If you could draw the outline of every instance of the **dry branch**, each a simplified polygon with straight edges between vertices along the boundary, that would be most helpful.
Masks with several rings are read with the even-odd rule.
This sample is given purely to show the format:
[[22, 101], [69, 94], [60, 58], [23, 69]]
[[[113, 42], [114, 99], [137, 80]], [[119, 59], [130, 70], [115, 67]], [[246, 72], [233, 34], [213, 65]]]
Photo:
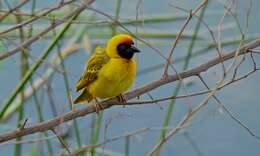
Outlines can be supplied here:
[[2, 35], [15, 30], [16, 29], [23, 27], [35, 21], [36, 20], [40, 19], [41, 17], [45, 16], [50, 13], [54, 11], [55, 10], [57, 10], [64, 6], [69, 4], [75, 1], [76, 0], [73, 0], [69, 1], [65, 3], [60, 3], [59, 5], [47, 10], [48, 11], [45, 11], [38, 15], [36, 15], [33, 17], [27, 20], [17, 24], [13, 26], [8, 28], [8, 29], [1, 31], [0, 30], [0, 35]]
[[26, 3], [30, 1], [28, 0], [23, 0], [23, 1], [14, 7], [12, 9], [11, 7], [9, 11], [8, 9], [8, 12], [2, 15], [0, 13], [0, 22], [10, 14], [14, 11], [26, 4]]
[[[237, 56], [237, 54], [240, 55], [245, 54], [250, 52], [249, 48], [250, 49], [253, 49], [260, 45], [260, 38], [257, 38], [257, 39], [243, 46], [237, 51], [237, 49], [235, 49], [225, 54], [221, 57], [217, 57], [209, 61], [194, 68], [181, 72], [177, 75], [170, 75], [166, 77], [163, 79], [157, 80], [146, 85], [135, 90], [125, 94], [124, 97], [127, 100], [131, 99], [149, 91], [157, 88], [168, 83], [173, 82], [179, 80], [179, 77], [184, 78], [190, 77], [192, 76], [196, 76], [203, 72], [207, 71], [210, 68], [224, 61], [228, 60]], [[30, 127], [26, 127], [22, 129], [18, 129], [8, 132], [0, 134], [0, 142], [4, 142], [21, 136], [29, 135], [34, 133], [39, 132], [50, 130], [59, 125], [63, 123], [82, 116], [92, 113], [96, 111], [95, 106], [90, 106], [83, 109], [77, 110], [73, 110], [71, 111], [49, 120], [44, 122], [42, 122]], [[114, 98], [109, 100], [102, 102], [102, 106], [101, 110], [107, 109], [115, 105], [127, 105], [127, 103], [125, 104], [118, 103], [118, 101]]]
[[[8, 51], [4, 52], [0, 54], [0, 60], [2, 60], [6, 58], [15, 54], [20, 51], [26, 47], [31, 45], [33, 43], [38, 40], [43, 36], [49, 32], [53, 30], [53, 28], [54, 28], [64, 23], [69, 19], [79, 12], [81, 12], [85, 10], [94, 0], [90, 0], [83, 5], [82, 5], [78, 8], [65, 17], [64, 16], [63, 20], [58, 20], [54, 22], [46, 28], [32, 37], [20, 44], [19, 46], [12, 49]], [[55, 8], [59, 8], [59, 5], [58, 7]], [[19, 25], [18, 29], [20, 27]], [[38, 16], [37, 18], [39, 18]]]

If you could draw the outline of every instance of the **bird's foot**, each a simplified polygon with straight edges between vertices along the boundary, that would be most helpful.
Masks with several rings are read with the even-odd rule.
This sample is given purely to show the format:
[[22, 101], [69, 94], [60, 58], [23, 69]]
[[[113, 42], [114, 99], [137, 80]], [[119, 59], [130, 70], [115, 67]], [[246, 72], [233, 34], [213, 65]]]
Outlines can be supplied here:
[[95, 106], [95, 110], [98, 115], [99, 115], [99, 112], [102, 108], [101, 104], [98, 103], [93, 106]]
[[94, 106], [95, 106], [95, 110], [98, 115], [99, 113], [99, 111], [102, 110], [102, 107], [98, 100], [95, 98], [95, 102], [96, 102]]
[[117, 97], [119, 103], [126, 104], [127, 102], [127, 101], [123, 96], [122, 94], [119, 94]]

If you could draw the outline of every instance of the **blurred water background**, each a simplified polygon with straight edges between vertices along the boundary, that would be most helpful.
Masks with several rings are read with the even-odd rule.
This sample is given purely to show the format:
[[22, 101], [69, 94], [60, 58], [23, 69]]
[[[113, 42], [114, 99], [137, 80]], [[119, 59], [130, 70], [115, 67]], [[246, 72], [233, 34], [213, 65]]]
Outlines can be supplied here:
[[[256, 155], [260, 152], [260, 141], [253, 137], [245, 130], [220, 109], [212, 98], [208, 105], [192, 118], [187, 127], [169, 140], [163, 147], [161, 151], [162, 156], [178, 155], [179, 156], [194, 156], [199, 155], [215, 156], [224, 155], [233, 156]], [[157, 105], [128, 106], [124, 107], [118, 106], [105, 110], [101, 126], [100, 140], [129, 132], [146, 127], [156, 128], [160, 128], [167, 108], [168, 100]], [[260, 86], [259, 84], [260, 74], [256, 73], [246, 79], [229, 86], [225, 88], [216, 94], [223, 103], [242, 121], [255, 132], [260, 134], [259, 117], [259, 94]], [[144, 0], [139, 18], [155, 15], [165, 15], [186, 14], [172, 6], [175, 5], [183, 8], [190, 9], [197, 5], [202, 1], [194, 0], [164, 0], [160, 1], [154, 0]], [[137, 56], [139, 73], [132, 89], [146, 84], [154, 80], [160, 79], [163, 71], [162, 68], [143, 74], [139, 72], [148, 67], [165, 62], [153, 50], [137, 42], [142, 53]], [[16, 55], [1, 62], [0, 69], [0, 100], [2, 105], [13, 89], [19, 81], [19, 56]], [[73, 97], [78, 96], [74, 88], [75, 84], [84, 68], [84, 63], [90, 53], [81, 47], [79, 51], [66, 59], [65, 63], [69, 77], [69, 83]], [[159, 136], [159, 130], [154, 130], [139, 135], [130, 139], [130, 156], [141, 156], [147, 154], [158, 140]], [[56, 73], [53, 78], [52, 83], [52, 92], [54, 100], [57, 105], [59, 114], [66, 112], [69, 110], [66, 92], [62, 75]], [[131, 31], [158, 32], [178, 32], [183, 24], [185, 20], [180, 21], [164, 22], [149, 24], [149, 23], [138, 26], [127, 26]], [[214, 31], [217, 35], [217, 26], [225, 11], [221, 1], [211, 0], [206, 10], [204, 20]], [[245, 37], [255, 36], [259, 35], [260, 11], [258, 7], [260, 5], [260, 1], [256, 0], [252, 0], [252, 6], [249, 18], [249, 26]], [[85, 144], [89, 143], [90, 134], [91, 120], [97, 114], [93, 114], [77, 119], [82, 142]], [[187, 113], [189, 100], [186, 99], [176, 100], [176, 103], [169, 127], [174, 127], [183, 116]], [[240, 34], [234, 19], [231, 15], [224, 18], [224, 29], [222, 33], [222, 39], [238, 38]], [[138, 1], [136, 0], [129, 1], [123, 0], [119, 18], [122, 19], [130, 17], [135, 17], [137, 13], [136, 9]], [[249, 7], [250, 1], [238, 0], [236, 9], [241, 27], [246, 31], [247, 12]], [[93, 7], [114, 16], [116, 0], [96, 0]], [[194, 67], [209, 60], [217, 55], [216, 50], [211, 48], [207, 53], [192, 58], [189, 64], [189, 68]], [[34, 124], [38, 122], [37, 113], [32, 97], [25, 105], [25, 117], [29, 119], [29, 124]], [[197, 41], [193, 51], [200, 49], [213, 42], [205, 26], [202, 25], [198, 35], [203, 39]], [[177, 83], [171, 83], [154, 90], [149, 93], [155, 98], [165, 97], [171, 95]], [[170, 49], [173, 38], [165, 39], [146, 39], [162, 51], [166, 57]], [[209, 85], [213, 86], [221, 75], [221, 66], [217, 66], [202, 74]], [[50, 105], [45, 93], [45, 89], [41, 89], [36, 93], [41, 97], [42, 94], [41, 104], [45, 120], [49, 119], [52, 115]], [[188, 47], [190, 43], [190, 39], [183, 39], [178, 45], [174, 53], [174, 60], [186, 55]], [[123, 155], [125, 139], [121, 139], [107, 144], [105, 149], [113, 151]], [[50, 41], [49, 39], [41, 39], [41, 41], [31, 47], [31, 54], [37, 58]], [[8, 119], [8, 124], [1, 123], [0, 128], [0, 132], [4, 132], [17, 127], [17, 114]], [[195, 77], [189, 79], [192, 83], [187, 86], [188, 92], [195, 92], [205, 89], [199, 80]], [[244, 74], [252, 68], [252, 63], [248, 57], [240, 68], [239, 73]], [[0, 155], [7, 156], [13, 153], [13, 145], [0, 146]], [[42, 8], [49, 7], [58, 2], [50, 0], [37, 1], [36, 8]], [[31, 155], [31, 151], [36, 145], [28, 144], [23, 145], [23, 155]], [[100, 28], [91, 28], [87, 32], [97, 33], [108, 32], [110, 28]], [[206, 95], [189, 98], [194, 106], [200, 103]], [[71, 148], [76, 147], [76, 143], [74, 133], [70, 133], [69, 144]], [[197, 20], [193, 19], [189, 25], [185, 32], [190, 33], [193, 31]], [[105, 43], [108, 37], [104, 39], [90, 39], [91, 44]], [[33, 77], [38, 78], [44, 71], [47, 65], [43, 65]], [[232, 45], [223, 47], [223, 52], [237, 47], [237, 45]], [[56, 147], [61, 147], [57, 139], [51, 139], [51, 143]], [[180, 73], [182, 67], [182, 62], [174, 64]], [[29, 136], [24, 137], [25, 139], [36, 138], [38, 134], [34, 134]], [[44, 145], [42, 153], [47, 153], [46, 144], [43, 142], [39, 144]], [[107, 128], [106, 136], [105, 133], [105, 127], [111, 118], [113, 119]], [[146, 94], [140, 97], [141, 100], [150, 99]], [[65, 46], [69, 38], [62, 40], [62, 45]], [[101, 15], [95, 15], [99, 19], [107, 19]], [[23, 8], [25, 10], [30, 8], [30, 3]], [[77, 24], [73, 26], [76, 31], [78, 25], [82, 26], [83, 24]], [[182, 95], [186, 93], [181, 89], [179, 94]], [[259, 63], [260, 58], [256, 56], [255, 59]], [[231, 61], [228, 61], [224, 64], [228, 65]], [[62, 128], [68, 127], [66, 123]], [[86, 11], [87, 15], [92, 11]], [[77, 108], [81, 108], [85, 106], [77, 106]]]

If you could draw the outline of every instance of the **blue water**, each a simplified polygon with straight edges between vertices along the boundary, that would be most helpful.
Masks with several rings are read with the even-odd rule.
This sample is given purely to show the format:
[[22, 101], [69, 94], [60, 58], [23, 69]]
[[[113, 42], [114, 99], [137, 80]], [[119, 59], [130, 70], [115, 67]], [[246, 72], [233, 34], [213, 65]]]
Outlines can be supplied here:
[[[196, 148], [204, 155], [216, 156], [223, 155], [233, 156], [256, 155], [260, 152], [259, 147], [260, 141], [253, 137], [219, 108], [215, 101], [211, 99], [206, 107], [204, 108], [191, 119], [186, 128], [179, 132], [164, 145], [161, 151], [161, 155], [165, 156], [174, 155], [182, 156], [191, 155], [197, 156]], [[108, 138], [128, 132], [147, 127], [158, 128], [162, 126], [162, 122], [166, 111], [168, 102], [160, 102], [159, 106], [155, 105], [127, 106], [124, 108], [120, 106], [113, 107], [104, 111], [100, 141], [104, 139], [104, 128], [110, 118], [114, 118], [110, 124], [105, 138]], [[252, 130], [256, 133], [260, 135], [260, 129], [258, 121], [260, 108], [258, 93], [260, 89], [258, 82], [260, 74], [256, 73], [244, 80], [231, 85], [216, 94], [219, 99], [233, 112], [236, 117], [242, 121]], [[19, 58], [16, 54], [14, 57], [9, 58], [2, 62], [0, 69], [0, 82], [5, 82], [0, 84], [0, 101], [4, 102], [19, 81]], [[182, 13], [170, 5], [176, 5], [188, 9], [200, 3], [200, 1], [180, 0], [171, 1], [167, 0], [158, 1], [154, 0], [150, 0], [143, 3], [143, 15], [170, 14]], [[154, 130], [131, 138], [130, 143], [130, 156], [141, 156], [147, 154], [158, 140], [159, 134], [159, 130]], [[83, 64], [88, 57], [89, 53], [85, 53], [82, 47], [79, 52], [67, 59], [65, 63], [69, 74], [69, 81], [73, 97], [77, 95], [75, 91], [74, 86], [84, 68]], [[62, 74], [55, 74], [52, 85], [54, 99], [60, 114], [69, 111]], [[173, 116], [169, 127], [174, 127], [187, 112], [189, 101], [194, 106], [198, 105], [206, 96], [202, 95], [188, 99], [177, 100], [175, 107]], [[141, 45], [142, 53], [137, 56], [140, 71], [141, 70], [159, 63], [163, 63], [163, 60], [151, 49], [145, 46]], [[207, 8], [206, 13], [219, 12], [219, 15], [211, 16], [206, 16], [205, 20], [211, 27], [216, 28], [224, 12], [223, 6], [217, 1], [212, 1]], [[249, 26], [248, 33], [257, 35], [259, 32], [260, 12], [257, 7], [260, 5], [260, 1], [254, 0], [249, 21]], [[173, 22], [158, 24], [148, 24], [138, 30], [147, 30], [154, 29], [166, 31], [175, 32], [179, 30], [184, 21], [180, 22]], [[80, 126], [81, 137], [84, 144], [89, 144], [91, 121], [91, 115], [77, 119]], [[161, 78], [162, 68], [147, 74], [138, 76], [132, 89], [139, 87], [153, 81]], [[210, 86], [214, 86], [221, 74], [221, 66], [217, 66], [201, 74]], [[250, 1], [239, 0], [237, 7], [239, 20], [243, 29], [246, 30], [246, 15]], [[176, 83], [171, 83], [149, 92], [155, 98], [165, 97], [172, 94]], [[135, 16], [137, 0], [132, 1], [123, 1], [120, 17]], [[211, 50], [207, 54], [201, 55], [192, 59], [188, 67], [191, 68], [203, 63], [217, 55], [216, 50]], [[38, 122], [37, 115], [32, 98], [26, 104], [26, 118], [29, 118], [29, 124], [34, 124]], [[94, 3], [95, 7], [110, 14], [114, 14], [115, 4], [114, 0], [107, 1], [101, 0]], [[106, 144], [106, 149], [122, 153], [124, 153], [124, 139]], [[186, 55], [188, 43], [187, 40], [180, 42], [174, 53], [175, 59]], [[156, 46], [162, 51], [164, 55], [167, 55], [171, 46], [172, 40], [168, 39], [166, 40], [148, 40], [152, 43], [164, 43], [164, 46]], [[195, 92], [205, 89], [199, 80], [191, 77], [192, 85], [187, 86], [188, 92]], [[38, 56], [47, 45], [49, 41], [43, 40], [32, 47], [32, 55]], [[48, 98], [46, 96], [41, 101], [45, 119], [51, 118], [51, 113]], [[8, 122], [8, 124], [1, 124], [0, 132], [3, 132], [16, 127], [16, 114]], [[243, 75], [251, 69], [252, 63], [248, 56], [238, 72]], [[222, 38], [240, 35], [237, 26], [222, 32]], [[10, 155], [13, 150], [13, 145], [0, 146], [0, 151], [1, 155]], [[37, 7], [42, 8], [50, 6], [54, 1], [49, 0], [45, 1], [37, 2]], [[205, 37], [207, 42], [212, 41], [209, 34], [204, 26], [202, 26], [203, 37]], [[70, 147], [75, 149], [76, 145], [74, 133], [71, 133]], [[23, 153], [30, 153], [31, 144], [26, 144], [23, 149]], [[235, 22], [232, 17], [226, 17], [224, 21], [227, 25], [230, 22]], [[191, 31], [197, 20], [193, 20], [187, 29]], [[57, 139], [52, 139], [52, 144], [58, 147], [59, 143]], [[24, 139], [29, 139], [39, 137], [39, 135], [25, 136]], [[199, 49], [206, 44], [201, 43], [196, 45], [195, 49]], [[39, 75], [43, 73], [45, 67], [41, 67], [37, 72]], [[141, 95], [140, 100], [150, 99], [147, 95]], [[174, 64], [180, 73], [182, 64]], [[224, 52], [237, 46], [231, 46], [223, 48]], [[40, 96], [46, 91], [42, 89], [36, 93]], [[43, 153], [47, 152], [45, 142], [44, 145]], [[256, 63], [260, 61], [259, 57], [255, 56]], [[225, 62], [226, 68], [231, 62], [231, 61]], [[191, 145], [190, 138], [192, 141], [196, 147]], [[186, 94], [181, 89], [180, 94]], [[98, 42], [106, 42], [100, 39]], [[24, 8], [29, 8], [30, 4]], [[91, 42], [96, 42], [96, 40], [91, 40]], [[98, 16], [100, 19], [105, 17]], [[59, 150], [54, 152], [58, 154]]]

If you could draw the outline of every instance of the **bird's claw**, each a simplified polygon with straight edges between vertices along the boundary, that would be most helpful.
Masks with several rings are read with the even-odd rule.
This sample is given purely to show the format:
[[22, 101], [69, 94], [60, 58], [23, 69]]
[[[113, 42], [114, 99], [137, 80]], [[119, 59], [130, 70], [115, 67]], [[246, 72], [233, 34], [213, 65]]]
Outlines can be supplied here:
[[126, 103], [127, 101], [123, 96], [122, 94], [121, 94], [117, 96], [118, 100], [118, 102], [122, 103]]
[[118, 102], [124, 104], [128, 103], [127, 102], [127, 101], [123, 96], [122, 94], [121, 94], [117, 96]]
[[93, 106], [95, 106], [95, 111], [99, 116], [99, 112], [102, 108], [102, 107], [99, 103], [97, 103]]
[[95, 111], [98, 115], [99, 113], [99, 111], [102, 110], [102, 106], [101, 105], [98, 101], [99, 100], [95, 99], [96, 103], [94, 106], [95, 107]]

